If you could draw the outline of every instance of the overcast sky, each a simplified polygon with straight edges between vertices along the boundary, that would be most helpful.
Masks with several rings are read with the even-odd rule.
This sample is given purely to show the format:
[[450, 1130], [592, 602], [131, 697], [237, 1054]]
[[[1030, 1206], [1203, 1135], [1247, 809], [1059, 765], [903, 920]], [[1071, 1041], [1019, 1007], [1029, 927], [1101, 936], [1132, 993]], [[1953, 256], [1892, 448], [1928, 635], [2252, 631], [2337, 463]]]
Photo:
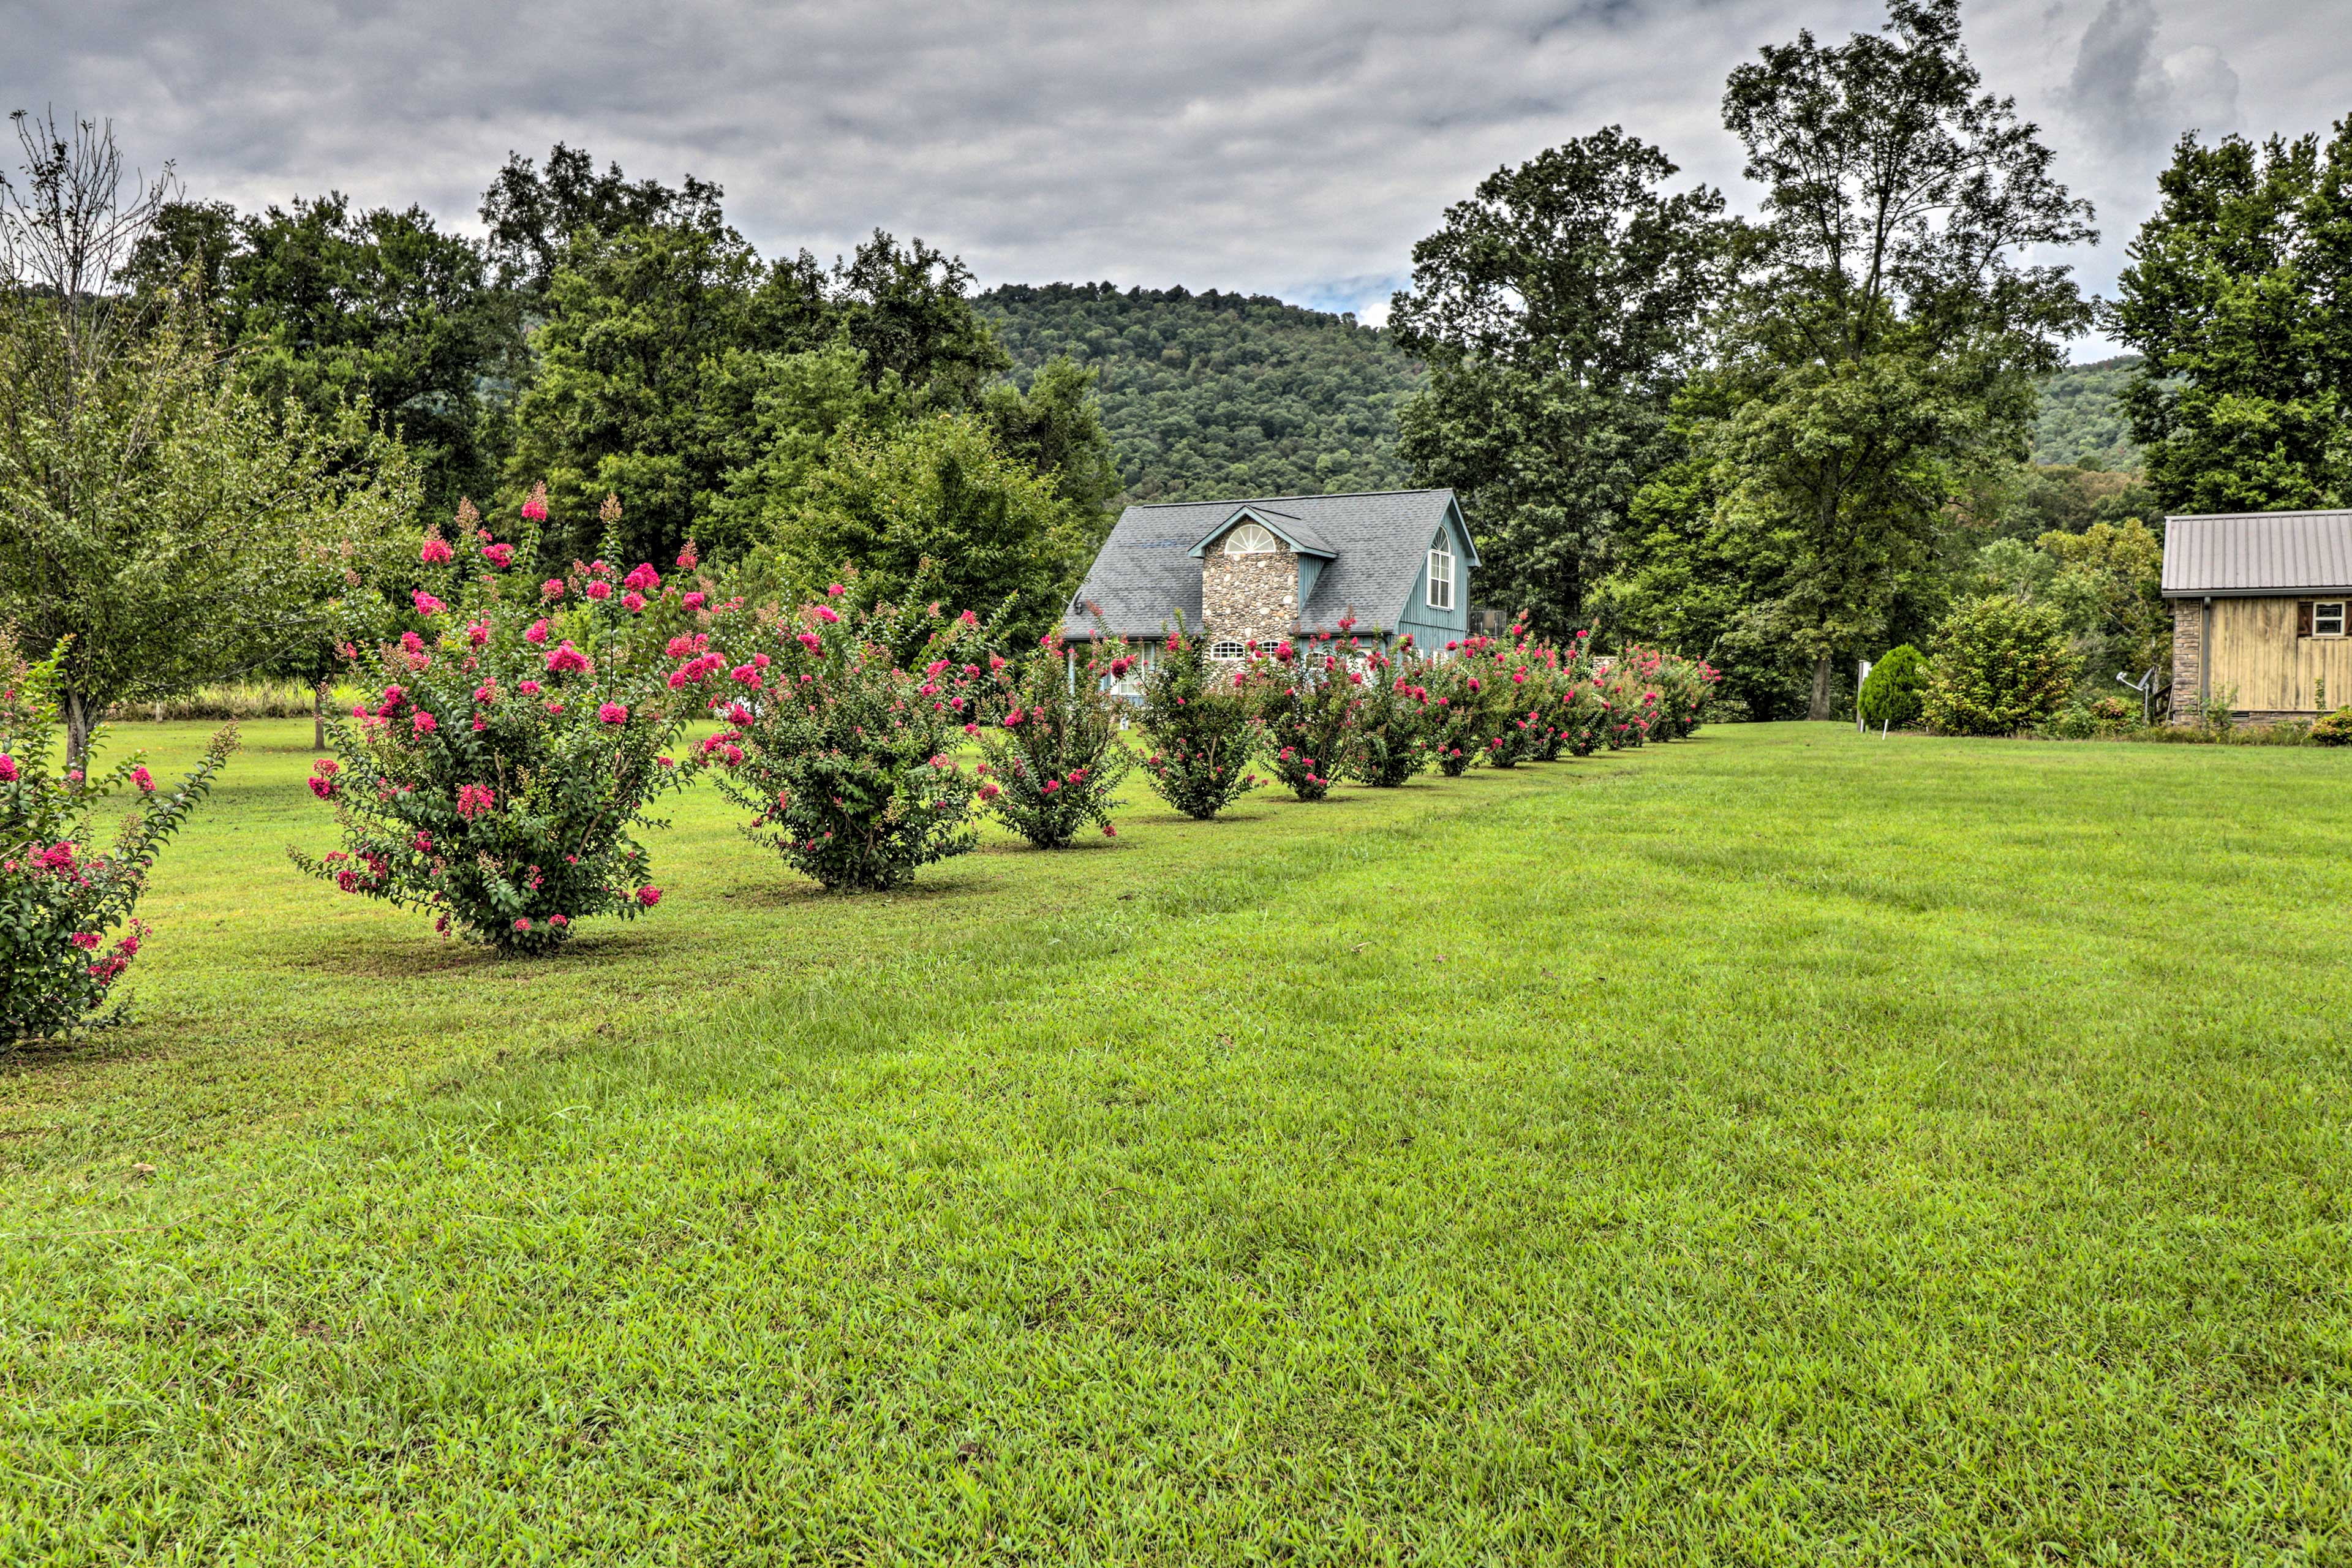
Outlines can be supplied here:
[[[1803, 27], [1834, 37], [1884, 19], [1876, 0], [1450, 0], [1444, 4], [1111, 3], [1108, 0], [828, 0], [820, 4], [585, 0], [4, 0], [0, 17], [0, 104], [113, 117], [127, 154], [150, 167], [171, 157], [191, 194], [251, 206], [337, 188], [367, 204], [423, 205], [450, 224], [476, 229], [479, 194], [510, 149], [539, 157], [558, 139], [669, 183], [690, 172], [723, 184], [730, 218], [767, 253], [807, 247], [829, 258], [877, 226], [961, 253], [986, 282], [1092, 279], [1259, 291], [1379, 320], [1419, 237], [1487, 171], [1607, 123], [1620, 122], [1744, 205], [1738, 152], [1717, 118], [1722, 79], [1731, 66]], [[2076, 258], [2085, 286], [2109, 291], [2128, 235], [2152, 205], [2153, 176], [2180, 130], [2303, 132], [2352, 110], [2346, 0], [1971, 0], [1967, 37], [1991, 88], [2015, 95], [2058, 150], [2061, 174], [2096, 203], [2105, 243]]]

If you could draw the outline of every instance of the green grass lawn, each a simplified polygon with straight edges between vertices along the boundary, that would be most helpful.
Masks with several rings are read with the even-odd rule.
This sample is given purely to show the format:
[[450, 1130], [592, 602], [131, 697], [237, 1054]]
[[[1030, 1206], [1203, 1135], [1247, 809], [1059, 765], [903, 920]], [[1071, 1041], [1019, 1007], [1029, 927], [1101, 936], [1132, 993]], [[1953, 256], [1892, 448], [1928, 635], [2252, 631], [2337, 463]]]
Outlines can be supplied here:
[[[0, 1561], [1338, 1563], [2352, 1562], [2352, 1398], [2344, 816], [2352, 758], [2314, 750], [1863, 740], [1830, 725], [1720, 728], [1671, 747], [1299, 805], [1257, 795], [1229, 821], [1192, 825], [1139, 798], [1117, 843], [1043, 855], [998, 838], [894, 898], [824, 898], [754, 857], [708, 791], [653, 837], [661, 909], [541, 964], [500, 963], [296, 875], [282, 845], [326, 846], [329, 816], [300, 790], [309, 726], [265, 723], [156, 878], [133, 1027], [0, 1066]], [[202, 727], [162, 726], [159, 756], [193, 753]]]

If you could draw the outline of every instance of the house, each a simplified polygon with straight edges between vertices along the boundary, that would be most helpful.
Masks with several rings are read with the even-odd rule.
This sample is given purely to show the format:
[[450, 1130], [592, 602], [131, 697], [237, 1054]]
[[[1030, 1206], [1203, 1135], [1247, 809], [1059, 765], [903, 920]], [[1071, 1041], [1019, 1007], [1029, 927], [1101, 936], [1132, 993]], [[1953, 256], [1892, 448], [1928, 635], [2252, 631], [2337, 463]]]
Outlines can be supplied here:
[[2173, 611], [2172, 713], [2176, 722], [2193, 721], [2209, 702], [2226, 701], [2236, 719], [2254, 721], [2308, 716], [2352, 701], [2352, 638], [2347, 638], [2347, 611], [2352, 611], [2352, 510], [2181, 516], [2168, 518], [2160, 590]]
[[[1101, 634], [1129, 638], [1147, 666], [1161, 639], [1180, 623], [1211, 639], [1213, 658], [1241, 660], [1250, 647], [1320, 633], [1340, 634], [1343, 620], [1366, 646], [1393, 647], [1410, 634], [1416, 647], [1434, 654], [1466, 635], [1476, 552], [1453, 490], [1441, 489], [1129, 506], [1125, 509], [1067, 608], [1062, 627], [1066, 640], [1083, 644]], [[1132, 675], [1118, 688], [1132, 695], [1140, 688]]]

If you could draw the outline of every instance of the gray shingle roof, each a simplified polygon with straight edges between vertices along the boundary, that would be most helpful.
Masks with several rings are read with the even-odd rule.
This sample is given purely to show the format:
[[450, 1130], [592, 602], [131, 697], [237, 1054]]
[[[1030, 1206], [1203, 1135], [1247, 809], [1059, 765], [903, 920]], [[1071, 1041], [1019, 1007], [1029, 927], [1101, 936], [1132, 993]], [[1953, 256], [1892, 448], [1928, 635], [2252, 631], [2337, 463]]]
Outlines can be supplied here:
[[1187, 552], [1208, 533], [1244, 507], [1276, 514], [1293, 538], [1332, 553], [1300, 615], [1303, 630], [1337, 630], [1337, 621], [1352, 613], [1362, 629], [1395, 627], [1424, 565], [1428, 543], [1454, 501], [1452, 490], [1441, 489], [1128, 506], [1121, 514], [1065, 616], [1064, 635], [1076, 639], [1093, 636], [1096, 623], [1085, 605], [1098, 606], [1104, 625], [1112, 635], [1144, 637], [1170, 629], [1179, 613], [1195, 629], [1202, 622], [1201, 561]]
[[2249, 595], [2313, 592], [2352, 592], [2352, 510], [2232, 514], [2197, 514], [2168, 518], [2160, 588], [2166, 596]]

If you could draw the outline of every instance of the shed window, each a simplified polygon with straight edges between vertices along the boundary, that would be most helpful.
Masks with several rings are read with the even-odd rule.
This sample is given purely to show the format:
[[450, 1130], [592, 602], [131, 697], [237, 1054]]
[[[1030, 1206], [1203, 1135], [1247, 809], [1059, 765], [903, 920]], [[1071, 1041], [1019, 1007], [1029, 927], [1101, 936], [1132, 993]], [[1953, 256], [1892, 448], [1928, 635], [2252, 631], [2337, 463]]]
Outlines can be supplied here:
[[1441, 534], [1429, 550], [1427, 605], [1433, 609], [1450, 610], [1454, 605], [1454, 595], [1455, 558], [1450, 548], [1450, 541]]
[[1215, 642], [1211, 647], [1209, 656], [1213, 660], [1234, 662], [1242, 661], [1246, 656], [1246, 649], [1244, 643], [1228, 639]]
[[1270, 531], [1256, 522], [1247, 522], [1233, 530], [1226, 535], [1223, 548], [1224, 553], [1232, 555], [1276, 552], [1278, 549], [1277, 540]]
[[2319, 601], [2313, 604], [2311, 633], [2314, 637], [2335, 637], [2346, 636], [2346, 603], [2342, 601]]

